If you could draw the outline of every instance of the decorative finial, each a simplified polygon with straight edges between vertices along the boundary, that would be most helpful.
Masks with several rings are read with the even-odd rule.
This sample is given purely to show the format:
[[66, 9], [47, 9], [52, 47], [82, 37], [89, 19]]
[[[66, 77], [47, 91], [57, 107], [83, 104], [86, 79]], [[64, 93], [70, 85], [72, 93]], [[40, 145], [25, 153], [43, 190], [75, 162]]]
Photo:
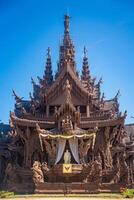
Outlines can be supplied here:
[[31, 82], [34, 86], [36, 84], [33, 78], [31, 76]]
[[128, 117], [127, 116], [127, 110], [125, 110], [124, 114], [124, 118]]
[[17, 93], [13, 90], [12, 89], [13, 95], [15, 98], [16, 102], [21, 102], [23, 98], [21, 98], [16, 94]]
[[118, 100], [118, 99], [121, 95], [121, 94], [120, 90], [118, 90], [116, 95], [115, 95], [114, 99]]
[[88, 56], [87, 55], [87, 50], [85, 46], [84, 47], [84, 57]]
[[103, 81], [102, 77], [101, 77], [98, 82], [98, 86], [99, 85], [103, 83]]
[[64, 26], [65, 30], [64, 30], [66, 35], [66, 33], [69, 33], [69, 28], [70, 24], [69, 19], [70, 21], [70, 16], [67, 14], [65, 14], [64, 19]]
[[47, 52], [47, 56], [49, 59], [51, 55], [51, 51], [50, 47], [48, 47]]
[[105, 98], [105, 95], [103, 91], [101, 99], [102, 103], [103, 102]]
[[29, 96], [32, 101], [33, 99], [31, 92], [29, 92]]
[[52, 84], [53, 80], [52, 64], [51, 59], [51, 54], [50, 47], [48, 47], [47, 52], [47, 57], [46, 61], [45, 72], [43, 78], [43, 80], [39, 79], [41, 80], [39, 81], [41, 85], [44, 85], [45, 82], [47, 86], [50, 86]]
[[42, 83], [42, 80], [38, 75], [37, 78], [40, 84]]

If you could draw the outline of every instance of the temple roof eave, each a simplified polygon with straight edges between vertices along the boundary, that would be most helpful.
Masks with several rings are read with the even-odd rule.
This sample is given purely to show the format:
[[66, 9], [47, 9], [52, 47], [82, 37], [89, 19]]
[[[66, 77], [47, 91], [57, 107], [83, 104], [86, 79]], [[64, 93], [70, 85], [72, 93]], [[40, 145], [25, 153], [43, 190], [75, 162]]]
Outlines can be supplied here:
[[119, 125], [123, 125], [124, 123], [125, 118], [123, 115], [122, 117], [114, 118], [115, 119], [100, 120], [88, 121], [84, 121], [80, 122], [80, 126], [79, 124], [80, 128], [82, 128], [95, 127], [96, 123], [98, 127], [114, 126]]
[[[119, 125], [123, 125], [124, 123], [124, 121], [125, 119], [123, 115], [122, 117], [120, 117], [113, 119], [102, 120], [86, 121], [80, 121], [79, 128], [84, 129], [86, 129], [91, 128], [96, 126], [97, 123], [98, 128], [101, 127], [114, 126]], [[55, 121], [52, 122], [48, 121], [43, 121], [33, 120], [18, 118], [13, 112], [11, 115], [11, 120], [13, 125], [26, 126], [32, 127], [36, 127], [37, 122], [41, 128], [46, 128], [44, 129], [49, 128], [55, 128]]]
[[37, 122], [39, 124], [41, 128], [51, 128], [49, 127], [54, 128], [55, 126], [55, 122], [53, 121], [54, 122], [47, 121], [43, 121], [35, 120], [27, 119], [19, 118], [14, 114], [16, 113], [11, 113], [10, 115], [12, 124], [14, 125], [23, 126], [36, 127]]

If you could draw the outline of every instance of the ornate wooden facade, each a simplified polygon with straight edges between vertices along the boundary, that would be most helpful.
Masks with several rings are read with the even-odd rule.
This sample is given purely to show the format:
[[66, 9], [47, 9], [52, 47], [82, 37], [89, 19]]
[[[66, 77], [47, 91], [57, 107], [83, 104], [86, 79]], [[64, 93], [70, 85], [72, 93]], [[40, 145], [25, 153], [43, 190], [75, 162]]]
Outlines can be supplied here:
[[[101, 78], [96, 84], [96, 79], [91, 76], [86, 49], [84, 47], [84, 57], [83, 59], [82, 74], [80, 78], [76, 68], [75, 55], [75, 48], [70, 36], [70, 31], [69, 16], [65, 14], [64, 23], [64, 35], [63, 42], [59, 50], [59, 57], [58, 68], [54, 78], [53, 75], [50, 48], [48, 48], [46, 65], [44, 74], [42, 78], [38, 77], [38, 85], [32, 78], [33, 90], [33, 94], [29, 93], [30, 100], [26, 101], [21, 98], [13, 91], [16, 103], [14, 112], [10, 112], [10, 125], [11, 129], [6, 139], [2, 144], [0, 150], [1, 166], [0, 164], [1, 180], [1, 187], [18, 192], [38, 192], [42, 193], [57, 192], [93, 192], [107, 190], [118, 190], [120, 186], [125, 186], [127, 185], [131, 187], [134, 183], [134, 143], [127, 134], [124, 123], [126, 115], [126, 110], [123, 115], [119, 110], [119, 102], [118, 104], [119, 91], [112, 100], [106, 100], [100, 89], [102, 82]], [[68, 163], [71, 168], [71, 173], [63, 173], [63, 165]]]

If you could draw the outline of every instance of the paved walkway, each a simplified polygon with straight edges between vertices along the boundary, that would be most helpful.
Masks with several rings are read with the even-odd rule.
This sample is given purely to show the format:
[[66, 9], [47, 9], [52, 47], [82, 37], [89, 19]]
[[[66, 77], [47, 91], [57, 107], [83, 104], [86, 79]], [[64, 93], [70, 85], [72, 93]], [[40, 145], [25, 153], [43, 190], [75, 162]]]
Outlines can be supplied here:
[[[115, 200], [119, 199], [120, 200], [125, 200], [122, 198], [113, 198], [109, 197], [111, 198], [107, 197], [102, 198], [98, 197], [97, 198], [93, 197], [22, 197], [20, 198], [15, 198], [14, 199], [18, 200], [18, 199], [21, 200]], [[10, 200], [14, 200], [12, 199], [14, 198], [9, 198], [7, 199]]]

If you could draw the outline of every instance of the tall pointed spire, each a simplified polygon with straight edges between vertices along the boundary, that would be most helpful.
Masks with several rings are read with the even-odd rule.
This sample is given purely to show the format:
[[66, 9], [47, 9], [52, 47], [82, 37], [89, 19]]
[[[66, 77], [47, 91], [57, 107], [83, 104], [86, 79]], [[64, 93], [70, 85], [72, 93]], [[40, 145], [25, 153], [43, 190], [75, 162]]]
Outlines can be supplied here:
[[89, 81], [90, 77], [91, 79], [90, 75], [89, 64], [88, 65], [87, 51], [85, 46], [84, 48], [84, 55], [83, 60], [82, 73], [81, 79], [84, 81]]
[[69, 32], [70, 26], [70, 16], [66, 14], [65, 13], [64, 20], [64, 45], [69, 45], [69, 44], [71, 41]]
[[71, 68], [76, 72], [75, 65], [75, 52], [74, 45], [71, 39], [70, 34], [70, 16], [67, 14], [65, 14], [64, 17], [64, 34], [62, 46], [61, 44], [60, 47], [59, 58], [58, 69], [57, 76], [64, 67], [67, 64], [65, 63], [69, 63]]
[[46, 64], [45, 73], [44, 77], [43, 77], [46, 82], [46, 85], [49, 86], [51, 85], [53, 81], [52, 67], [51, 56], [50, 49], [48, 46], [47, 53], [47, 59]]

